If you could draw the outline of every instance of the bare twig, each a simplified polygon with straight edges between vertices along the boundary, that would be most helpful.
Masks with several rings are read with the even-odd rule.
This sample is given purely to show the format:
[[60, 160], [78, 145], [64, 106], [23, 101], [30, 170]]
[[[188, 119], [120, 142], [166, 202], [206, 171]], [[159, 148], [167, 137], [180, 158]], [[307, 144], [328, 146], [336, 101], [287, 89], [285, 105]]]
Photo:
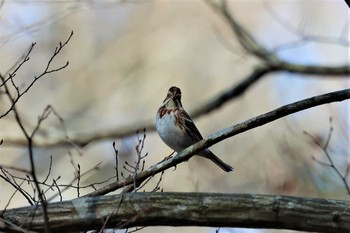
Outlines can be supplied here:
[[80, 197], [80, 177], [81, 179], [80, 170], [80, 164], [78, 164], [78, 168], [76, 176], [77, 176], [77, 197]]
[[[13, 83], [13, 77], [15, 77], [17, 72], [22, 66], [22, 65], [28, 61], [29, 61], [30, 57], [29, 56], [34, 48], [36, 44], [35, 42], [33, 43], [32, 43], [28, 51], [21, 59], [21, 61], [16, 62], [16, 65], [10, 68], [13, 69], [14, 69], [10, 74], [9, 72], [9, 76], [6, 80], [3, 76], [1, 80], [3, 82], [0, 85], [0, 87], [4, 86], [10, 79]], [[18, 87], [12, 83], [14, 86], [17, 90], [18, 92]]]
[[15, 189], [15, 190], [7, 202], [7, 203], [4, 208], [1, 214], [0, 215], [0, 216], [4, 216], [2, 215], [6, 212], [7, 208], [11, 202], [11, 201], [15, 195], [20, 189], [21, 191], [21, 188], [22, 184], [26, 181], [22, 181], [18, 186], [18, 189]]
[[62, 201], [62, 194], [60, 189], [58, 185], [57, 184], [57, 180], [53, 179], [53, 183], [56, 188], [57, 188], [59, 197], [60, 197], [60, 201]]
[[1, 223], [0, 224], [0, 231], [3, 232], [20, 233], [35, 233], [37, 232], [27, 230], [20, 227], [5, 219], [0, 217], [0, 222], [3, 222]]
[[[305, 30], [302, 30], [294, 26], [280, 15], [272, 9], [271, 5], [265, 3], [265, 7], [270, 15], [275, 19], [275, 21], [281, 25], [291, 33], [300, 38], [299, 39], [299, 40], [291, 44], [296, 44], [297, 42], [304, 43], [314, 42], [321, 43], [331, 44], [345, 47], [349, 47], [350, 43], [349, 38], [344, 35], [343, 36], [341, 32], [339, 37], [329, 36], [324, 36], [308, 34]], [[281, 47], [280, 46], [272, 50], [276, 51], [280, 51]], [[294, 47], [288, 45], [282, 47], [286, 47], [295, 48], [295, 45]]]
[[48, 172], [46, 177], [43, 182], [43, 183], [47, 183], [46, 182], [48, 179], [51, 173], [52, 165], [52, 154], [50, 157], [50, 162]]
[[[22, 65], [29, 60], [29, 56], [31, 52], [35, 45], [34, 42], [27, 54], [22, 61], [13, 72], [9, 74], [9, 78], [5, 79], [1, 74], [0, 76], [1, 84], [5, 91], [5, 94], [8, 98], [10, 102], [11, 106], [6, 112], [0, 115], [0, 119], [5, 116], [10, 112], [13, 111], [16, 121], [19, 127], [26, 138], [29, 157], [30, 163], [30, 174], [34, 181], [35, 188], [34, 191], [37, 190], [40, 203], [43, 209], [44, 214], [43, 216], [45, 224], [45, 231], [46, 233], [50, 232], [50, 228], [48, 222], [47, 207], [47, 203], [43, 192], [40, 187], [35, 168], [33, 148], [33, 139], [42, 122], [47, 118], [50, 113], [50, 108], [47, 107], [39, 118], [36, 126], [31, 133], [25, 128], [20, 114], [16, 107], [16, 104], [23, 95], [28, 92], [31, 87], [35, 84], [37, 80], [50, 73], [56, 72], [68, 66], [68, 62], [64, 65], [57, 68], [51, 68], [51, 64], [54, 59], [67, 44], [70, 40], [73, 34], [73, 30], [67, 40], [63, 43], [60, 42], [58, 46], [49, 60], [43, 72], [39, 76], [35, 77], [33, 81], [22, 91], [20, 91], [18, 86], [14, 82], [13, 78]], [[13, 87], [17, 91], [15, 96], [11, 93], [10, 88], [8, 84], [9, 79]]]
[[[126, 187], [123, 192], [128, 192], [135, 191], [136, 193], [137, 188], [140, 184], [136, 179], [138, 173], [144, 171], [145, 162], [144, 158], [149, 154], [147, 153], [143, 154], [144, 145], [146, 137], [146, 130], [144, 127], [143, 132], [143, 136], [141, 139], [139, 136], [139, 132], [137, 131], [136, 133], [138, 141], [137, 146], [136, 144], [135, 149], [137, 157], [136, 161], [132, 164], [129, 164], [126, 160], [125, 165], [123, 165], [124, 170], [125, 170], [130, 173], [129, 177], [133, 177], [134, 178], [133, 187], [131, 187], [131, 185]], [[125, 178], [122, 173], [123, 178], [125, 179]]]
[[330, 127], [328, 135], [326, 141], [323, 145], [320, 144], [322, 143], [310, 134], [304, 130], [304, 134], [308, 135], [312, 140], [324, 153], [328, 161], [328, 163], [321, 161], [314, 156], [312, 156], [313, 159], [320, 164], [324, 166], [332, 168], [335, 172], [337, 176], [341, 179], [348, 194], [350, 195], [350, 187], [347, 181], [347, 179], [349, 172], [349, 168], [350, 164], [346, 165], [346, 170], [343, 175], [342, 173], [339, 169], [334, 163], [332, 158], [328, 150], [329, 143], [331, 139], [333, 131], [332, 120], [332, 118], [330, 118]]
[[161, 192], [164, 191], [160, 188], [160, 184], [162, 180], [164, 173], [164, 171], [160, 174], [159, 179], [156, 185], [152, 191], [153, 192], [157, 192], [155, 191], [161, 190]]
[[106, 217], [106, 219], [103, 224], [101, 228], [98, 232], [100, 233], [104, 233], [103, 232], [107, 226], [109, 220], [112, 216], [113, 215], [118, 214], [118, 212], [121, 206], [123, 200], [124, 194], [122, 193], [119, 197], [119, 201], [117, 205], [116, 204], [116, 208]]
[[11, 166], [4, 165], [0, 165], [0, 169], [3, 169], [12, 170], [28, 174], [30, 174], [30, 171], [22, 168], [19, 168]]
[[[80, 173], [79, 168], [80, 170], [80, 165], [78, 164], [75, 168], [75, 175], [71, 182], [67, 184], [63, 184], [59, 185], [55, 182], [58, 180], [54, 181], [54, 185], [58, 187], [63, 187], [63, 189], [60, 189], [59, 192], [48, 198], [48, 201], [50, 201], [57, 197], [59, 195], [62, 199], [62, 193], [66, 191], [70, 188], [74, 188], [77, 189], [77, 192], [79, 196], [80, 194], [79, 188], [80, 189], [92, 187], [97, 184], [102, 184], [107, 182], [113, 178], [115, 177], [112, 177], [110, 178], [106, 181], [93, 183], [85, 186], [81, 186], [79, 181], [78, 180], [85, 176], [93, 171], [97, 171], [102, 163], [103, 162], [100, 162], [98, 163], [86, 171], [82, 173]], [[73, 166], [75, 166], [74, 160], [71, 160], [71, 163], [74, 164]], [[74, 186], [73, 183], [75, 183], [77, 180], [77, 186]]]
[[[49, 60], [44, 70], [39, 76], [35, 77], [32, 81], [24, 90], [20, 92], [18, 86], [14, 83], [13, 78], [16, 74], [16, 73], [24, 63], [28, 61], [30, 58], [29, 56], [36, 43], [33, 43], [30, 49], [27, 54], [23, 60], [17, 67], [14, 71], [9, 74], [9, 78], [5, 79], [1, 74], [0, 78], [2, 82], [1, 85], [5, 87], [5, 91], [7, 95], [11, 95], [11, 107], [1, 115], [0, 114], [0, 119], [5, 116], [12, 110], [13, 110], [15, 105], [22, 96], [29, 91], [29, 90], [36, 82], [38, 80], [44, 76], [50, 73], [56, 72], [65, 68], [70, 64], [67, 60], [66, 64], [57, 68], [52, 68], [51, 70], [51, 64], [54, 59], [67, 44], [70, 40], [73, 35], [73, 30], [67, 40], [63, 43], [59, 42], [59, 46], [55, 48], [55, 50], [53, 54]], [[16, 97], [12, 96], [6, 84], [6, 83], [9, 79], [10, 80], [15, 89], [17, 93]]]
[[8, 175], [11, 174], [2, 168], [0, 168], [1, 172], [2, 170], [3, 175], [1, 174], [0, 173], [0, 178], [1, 178], [8, 183], [16, 190], [20, 193], [21, 193], [23, 197], [27, 200], [30, 205], [34, 205], [35, 201], [35, 199], [31, 198], [31, 196], [23, 189], [21, 187], [14, 179], [12, 176], [12, 180], [10, 179]]
[[[48, 199], [51, 200], [58, 195], [59, 195], [62, 200], [62, 193], [59, 187], [65, 187], [62, 191], [66, 191], [70, 188], [76, 189], [78, 193], [78, 189], [92, 188], [95, 190], [94, 186], [104, 184], [108, 182], [114, 178], [114, 176], [106, 180], [99, 182], [92, 183], [84, 186], [82, 186], [79, 181], [77, 186], [72, 184], [77, 181], [80, 177], [80, 179], [93, 171], [97, 170], [101, 164], [101, 162], [95, 165], [91, 168], [83, 173], [79, 175], [76, 174], [79, 173], [79, 166], [77, 166], [73, 180], [68, 184], [58, 184], [57, 182], [61, 177], [59, 176], [55, 179], [53, 179], [52, 184], [48, 184], [47, 182], [50, 176], [53, 164], [52, 155], [50, 158], [50, 162], [47, 175], [43, 181], [38, 181], [39, 184], [48, 188], [42, 193], [46, 193], [50, 190], [54, 191], [55, 187], [58, 193], [54, 194], [54, 195]], [[0, 171], [2, 171], [3, 175], [0, 174], [0, 178], [1, 178], [6, 182], [10, 183], [15, 189], [23, 194], [27, 198], [31, 201], [28, 203], [36, 202], [35, 198], [31, 198], [29, 194], [23, 189], [19, 185], [16, 180], [20, 180], [21, 183], [26, 182], [32, 186], [33, 191], [36, 192], [36, 189], [32, 185], [35, 181], [27, 175], [32, 173], [27, 170], [14, 167], [10, 166], [0, 166]], [[4, 169], [14, 170], [25, 173], [26, 177], [16, 176], [9, 172]]]
[[119, 177], [118, 164], [119, 163], [118, 156], [118, 150], [117, 150], [115, 141], [113, 141], [113, 147], [115, 154], [115, 174], [117, 181], [119, 181]]

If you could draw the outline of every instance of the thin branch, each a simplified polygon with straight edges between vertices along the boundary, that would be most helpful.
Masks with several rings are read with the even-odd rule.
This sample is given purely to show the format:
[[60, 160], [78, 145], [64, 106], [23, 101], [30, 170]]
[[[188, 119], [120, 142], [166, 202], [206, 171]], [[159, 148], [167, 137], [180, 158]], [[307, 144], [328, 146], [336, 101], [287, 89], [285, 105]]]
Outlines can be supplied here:
[[[53, 183], [56, 188], [57, 188], [59, 197], [60, 197], [60, 201], [62, 201], [63, 197], [62, 199], [62, 193], [57, 183], [57, 180], [53, 179]], [[49, 199], [48, 200], [49, 202]]]
[[46, 177], [43, 182], [43, 183], [47, 183], [46, 182], [48, 179], [51, 173], [52, 167], [52, 154], [50, 157], [50, 160], [48, 172]]
[[135, 178], [139, 184], [146, 180], [147, 178], [185, 161], [189, 159], [195, 154], [227, 138], [231, 137], [249, 130], [266, 124], [291, 114], [302, 111], [306, 109], [333, 102], [343, 101], [350, 98], [350, 89], [346, 89], [309, 98], [286, 105], [269, 112], [250, 119], [236, 125], [231, 126], [213, 134], [212, 136], [200, 141], [180, 152], [172, 158], [164, 161], [163, 162], [153, 166], [147, 170], [141, 172], [135, 177], [130, 176], [123, 180], [113, 183], [91, 193], [86, 196], [94, 196], [103, 195], [116, 190], [120, 188], [133, 183]]
[[69, 65], [68, 61], [63, 65], [57, 68], [50, 69], [51, 63], [54, 59], [67, 44], [69, 42], [73, 35], [73, 31], [72, 31], [68, 38], [63, 44], [60, 42], [58, 47], [56, 47], [54, 52], [47, 64], [45, 69], [44, 70], [39, 76], [35, 77], [34, 78], [28, 86], [21, 92], [19, 92], [19, 88], [14, 84], [13, 79], [13, 78], [16, 74], [16, 73], [21, 66], [22, 65], [29, 60], [29, 55], [35, 45], [35, 43], [33, 43], [31, 48], [25, 57], [22, 63], [20, 63], [18, 67], [9, 75], [9, 79], [12, 83], [17, 92], [17, 96], [16, 97], [12, 96], [9, 89], [6, 84], [6, 83], [8, 79], [4, 80], [6, 79], [0, 74], [0, 78], [5, 89], [6, 95], [10, 98], [11, 104], [10, 108], [1, 115], [0, 114], [0, 119], [5, 116], [10, 112], [13, 110], [15, 105], [24, 94], [28, 92], [31, 87], [35, 84], [37, 80], [50, 73], [56, 72], [65, 68]]
[[333, 169], [337, 176], [341, 179], [348, 194], [350, 195], [350, 187], [347, 181], [347, 177], [349, 173], [348, 171], [350, 164], [347, 165], [346, 171], [345, 171], [343, 175], [342, 173], [339, 169], [334, 163], [332, 158], [329, 152], [328, 151], [328, 146], [332, 136], [333, 130], [332, 122], [332, 118], [330, 118], [330, 128], [325, 144], [323, 145], [315, 138], [310, 134], [304, 130], [304, 134], [308, 135], [312, 140], [324, 153], [328, 161], [328, 163], [321, 161], [314, 156], [312, 156], [313, 159], [321, 165], [329, 167]]
[[25, 190], [21, 188], [21, 186], [14, 181], [11, 181], [11, 180], [6, 173], [7, 171], [1, 168], [0, 169], [3, 173], [3, 174], [4, 175], [0, 174], [0, 178], [1, 178], [8, 183], [16, 190], [20, 193], [21, 193], [24, 198], [26, 199], [29, 204], [30, 205], [34, 205], [35, 200], [32, 198], [30, 196]]
[[[261, 60], [266, 66], [271, 68], [271, 71], [286, 71], [294, 73], [304, 74], [325, 75], [337, 75], [340, 77], [348, 78], [350, 74], [350, 65], [344, 65], [332, 67], [313, 65], [302, 65], [294, 63], [284, 61], [274, 54], [277, 51], [271, 51], [266, 48], [257, 41], [245, 28], [241, 26], [229, 11], [227, 5], [227, 1], [222, 1], [222, 4], [217, 4], [212, 1], [204, 1], [223, 16], [231, 27], [232, 31], [236, 36], [239, 42], [244, 49], [249, 53], [261, 59]], [[311, 37], [310, 39], [318, 39], [315, 37]], [[323, 38], [318, 38], [321, 40]]]
[[[62, 197], [62, 193], [66, 191], [70, 188], [74, 188], [78, 190], [77, 191], [78, 195], [80, 195], [79, 190], [80, 189], [92, 187], [95, 185], [105, 183], [115, 177], [112, 177], [106, 180], [107, 181], [93, 183], [85, 186], [80, 186], [80, 182], [79, 179], [80, 179], [93, 171], [95, 171], [99, 169], [102, 162], [100, 162], [95, 165], [86, 171], [82, 173], [80, 173], [80, 167], [79, 163], [77, 167], [74, 167], [75, 166], [73, 161], [71, 159], [71, 163], [73, 163], [73, 167], [76, 169], [75, 171], [75, 175], [74, 177], [69, 184], [59, 185], [54, 180], [54, 185], [58, 187], [64, 187], [63, 189], [59, 190], [60, 191], [49, 198], [48, 197], [48, 201], [50, 201], [57, 197], [59, 195], [61, 199]], [[73, 185], [74, 181], [75, 183], [77, 180], [78, 185], [76, 186]]]
[[0, 165], [0, 170], [3, 169], [12, 170], [28, 174], [30, 174], [30, 171], [22, 168], [19, 168], [11, 166], [4, 165]]
[[118, 155], [119, 151], [117, 150], [115, 141], [113, 141], [113, 147], [115, 155], [115, 175], [118, 182], [119, 180], [119, 170], [118, 166], [119, 164]]
[[[35, 192], [35, 189], [32, 185], [35, 181], [28, 176], [32, 173], [27, 170], [22, 169], [10, 166], [0, 166], [0, 170], [4, 175], [0, 174], [0, 178], [1, 178], [6, 182], [10, 183], [10, 185], [14, 187], [17, 191], [21, 192], [26, 198], [29, 198], [30, 204], [33, 205], [31, 201], [36, 202], [34, 198], [31, 198], [29, 194], [23, 189], [22, 189], [20, 184], [18, 184], [17, 180], [21, 180], [21, 183], [26, 182], [30, 185]], [[49, 178], [53, 164], [52, 156], [50, 156], [50, 163], [48, 168], [48, 172], [44, 180], [45, 181], [38, 181], [39, 184], [46, 187], [46, 190], [42, 193], [46, 194], [50, 190], [54, 191], [56, 187], [58, 192], [52, 197], [47, 200], [50, 200], [58, 195], [62, 198], [62, 193], [59, 187], [64, 187], [63, 191], [67, 190], [70, 188], [77, 189], [81, 189], [92, 188], [95, 190], [94, 186], [97, 185], [105, 184], [116, 177], [111, 177], [108, 179], [100, 182], [96, 182], [83, 186], [79, 183], [80, 184], [76, 186], [72, 184], [79, 179], [79, 177], [76, 173], [80, 171], [76, 171], [73, 181], [68, 184], [58, 184], [57, 182], [61, 177], [59, 176], [55, 179], [53, 179], [52, 184], [48, 184], [47, 182]], [[81, 174], [80, 174], [80, 179], [93, 171], [99, 170], [100, 162], [88, 170]], [[19, 171], [26, 174], [26, 177], [16, 176], [9, 172], [4, 169]]]
[[9, 80], [13, 81], [13, 76], [14, 78], [17, 72], [22, 66], [22, 65], [28, 61], [29, 61], [30, 57], [29, 56], [34, 48], [36, 44], [36, 42], [35, 42], [33, 43], [32, 43], [27, 53], [22, 57], [20, 61], [16, 62], [14, 66], [10, 68], [10, 70], [14, 69], [10, 74], [9, 72], [9, 77], [6, 79], [1, 79], [2, 83], [0, 83], [0, 87], [4, 86]]
[[[0, 231], [3, 232], [20, 233], [37, 233], [37, 232], [26, 230], [21, 227], [16, 225], [9, 221], [5, 219], [0, 217]], [[2, 225], [1, 223], [2, 221]]]
[[17, 109], [16, 105], [19, 100], [24, 94], [28, 92], [31, 87], [42, 77], [50, 73], [58, 71], [68, 66], [68, 62], [64, 65], [60, 67], [55, 69], [51, 69], [51, 63], [54, 59], [67, 44], [70, 40], [73, 34], [73, 30], [69, 37], [63, 44], [60, 41], [58, 48], [57, 46], [55, 50], [48, 62], [45, 69], [38, 77], [34, 77], [34, 80], [26, 87], [24, 91], [20, 92], [19, 89], [14, 82], [13, 78], [22, 65], [29, 60], [29, 55], [34, 47], [35, 43], [33, 43], [31, 48], [27, 54], [24, 59], [10, 75], [9, 79], [12, 85], [16, 91], [16, 97], [11, 93], [10, 88], [4, 77], [0, 73], [0, 77], [6, 95], [10, 102], [11, 106], [4, 114], [0, 115], [0, 119], [5, 116], [10, 112], [13, 111], [14, 116], [17, 123], [22, 132], [25, 137], [27, 144], [28, 153], [30, 164], [30, 174], [33, 179], [35, 188], [33, 190], [38, 192], [38, 196], [44, 215], [43, 214], [45, 228], [45, 232], [48, 233], [50, 232], [50, 227], [48, 223], [49, 219], [47, 213], [47, 204], [44, 192], [41, 190], [39, 182], [37, 177], [34, 160], [33, 143], [33, 139], [41, 124], [48, 116], [51, 112], [49, 106], [45, 109], [40, 117], [39, 117], [37, 125], [31, 133], [25, 128], [22, 119], [22, 117]]
[[[348, 47], [350, 46], [350, 42], [348, 38], [344, 35], [339, 37], [325, 36], [307, 34], [307, 33], [295, 27], [294, 26], [275, 11], [274, 11], [270, 5], [271, 4], [265, 4], [265, 7], [270, 15], [274, 18], [277, 23], [278, 23], [291, 33], [300, 38], [299, 41], [307, 43], [311, 41], [313, 42], [330, 44], [339, 45], [347, 48]], [[279, 49], [275, 47], [274, 51], [279, 51]], [[342, 32], [341, 35], [343, 34]]]
[[4, 216], [3, 215], [6, 211], [8, 207], [11, 202], [11, 201], [15, 195], [20, 189], [21, 191], [21, 188], [22, 184], [26, 181], [22, 181], [18, 186], [18, 190], [17, 187], [7, 202], [1, 214], [0, 215], [0, 216]]
[[119, 195], [119, 199], [118, 203], [115, 208], [114, 211], [107, 216], [106, 219], [103, 224], [101, 228], [98, 232], [101, 233], [103, 233], [105, 229], [108, 225], [108, 223], [111, 217], [113, 217], [113, 216], [118, 214], [118, 210], [119, 211], [123, 200], [124, 194], [120, 194], [122, 195]]

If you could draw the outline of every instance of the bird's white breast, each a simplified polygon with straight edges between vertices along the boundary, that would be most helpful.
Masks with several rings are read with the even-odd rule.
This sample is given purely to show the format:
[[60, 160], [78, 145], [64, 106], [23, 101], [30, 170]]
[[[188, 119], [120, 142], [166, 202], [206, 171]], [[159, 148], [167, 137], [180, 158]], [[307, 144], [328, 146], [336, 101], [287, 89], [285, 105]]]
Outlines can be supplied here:
[[180, 151], [193, 143], [189, 142], [191, 141], [186, 140], [187, 137], [184, 132], [180, 127], [175, 124], [175, 119], [174, 112], [170, 112], [170, 114], [165, 114], [161, 119], [159, 114], [157, 114], [156, 123], [156, 128], [159, 135], [163, 141], [165, 143], [171, 148], [176, 151]]

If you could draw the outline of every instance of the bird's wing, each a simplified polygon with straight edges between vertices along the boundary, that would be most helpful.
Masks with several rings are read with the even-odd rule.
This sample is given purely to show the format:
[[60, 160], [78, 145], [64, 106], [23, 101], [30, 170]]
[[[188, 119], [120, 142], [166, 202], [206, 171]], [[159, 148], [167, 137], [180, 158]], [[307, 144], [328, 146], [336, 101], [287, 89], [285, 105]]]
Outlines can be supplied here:
[[187, 113], [188, 112], [183, 111], [184, 114], [185, 124], [186, 133], [197, 142], [198, 141], [202, 140], [203, 138], [199, 131], [195, 125], [191, 118]]

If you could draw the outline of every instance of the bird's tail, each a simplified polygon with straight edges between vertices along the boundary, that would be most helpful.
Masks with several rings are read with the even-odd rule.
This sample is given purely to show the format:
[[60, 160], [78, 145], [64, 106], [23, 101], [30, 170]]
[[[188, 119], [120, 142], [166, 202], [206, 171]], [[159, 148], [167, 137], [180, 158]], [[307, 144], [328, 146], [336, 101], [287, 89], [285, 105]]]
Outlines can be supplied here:
[[234, 170], [234, 168], [227, 164], [218, 157], [211, 152], [212, 151], [206, 150], [205, 149], [204, 154], [202, 151], [199, 155], [208, 159], [209, 159], [217, 165], [226, 172], [230, 172]]

